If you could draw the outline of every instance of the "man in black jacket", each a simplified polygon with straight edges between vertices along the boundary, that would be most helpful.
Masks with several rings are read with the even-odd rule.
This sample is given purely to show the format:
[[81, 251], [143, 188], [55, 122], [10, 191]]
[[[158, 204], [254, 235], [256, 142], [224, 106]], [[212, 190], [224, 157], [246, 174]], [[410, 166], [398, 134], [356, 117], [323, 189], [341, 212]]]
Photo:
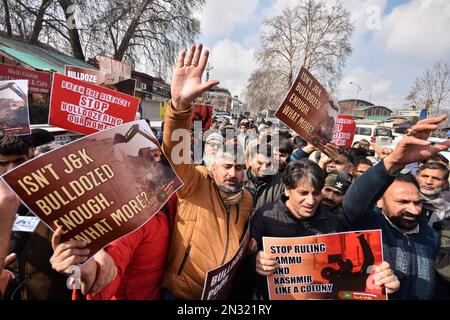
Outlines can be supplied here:
[[[277, 263], [273, 256], [262, 251], [262, 236], [281, 237], [307, 236], [322, 233], [338, 232], [340, 228], [346, 227], [350, 230], [382, 229], [384, 257], [394, 270], [395, 274], [388, 268], [379, 283], [385, 286], [388, 293], [395, 293], [394, 298], [403, 299], [430, 299], [434, 297], [436, 283], [435, 278], [434, 262], [439, 246], [437, 236], [429, 226], [420, 222], [418, 218], [422, 208], [422, 201], [417, 183], [412, 176], [403, 177], [397, 175], [406, 164], [422, 160], [450, 147], [450, 140], [432, 146], [427, 140], [430, 134], [448, 116], [427, 119], [417, 123], [409, 135], [400, 141], [395, 150], [382, 161], [362, 175], [355, 181], [347, 192], [342, 205], [344, 222], [333, 216], [319, 205], [321, 198], [320, 191], [323, 186], [323, 176], [313, 164], [304, 164], [292, 163], [286, 171], [284, 178], [286, 201], [273, 202], [257, 211], [252, 221], [252, 234], [258, 243], [259, 252], [253, 256], [255, 263], [254, 270], [261, 276], [268, 276], [276, 270]], [[260, 287], [255, 290], [264, 295], [267, 291]], [[259, 285], [267, 283], [264, 278], [260, 279]], [[403, 285], [399, 290], [397, 277]]]
[[274, 171], [273, 148], [268, 144], [261, 143], [254, 146], [251, 151], [250, 158], [250, 166], [247, 170], [246, 175], [244, 178], [244, 187], [253, 195], [253, 209], [256, 210], [266, 203], [271, 202], [279, 198], [282, 191], [281, 177], [283, 172]]
[[[257, 211], [251, 221], [251, 228], [252, 236], [257, 242], [259, 251], [251, 255], [247, 261], [247, 267], [257, 272], [259, 276], [255, 284], [255, 293], [258, 298], [268, 299], [266, 276], [271, 274], [279, 267], [273, 255], [262, 251], [263, 247], [262, 240], [263, 236], [272, 237], [295, 237], [308, 236], [346, 231], [346, 227], [339, 217], [331, 212], [321, 204], [322, 196], [321, 191], [324, 187], [325, 173], [317, 164], [309, 160], [293, 161], [289, 164], [283, 176], [284, 190], [284, 196], [277, 201], [267, 204]], [[380, 277], [380, 285], [384, 285], [389, 293], [395, 292], [400, 284], [387, 263], [383, 263], [378, 270]]]

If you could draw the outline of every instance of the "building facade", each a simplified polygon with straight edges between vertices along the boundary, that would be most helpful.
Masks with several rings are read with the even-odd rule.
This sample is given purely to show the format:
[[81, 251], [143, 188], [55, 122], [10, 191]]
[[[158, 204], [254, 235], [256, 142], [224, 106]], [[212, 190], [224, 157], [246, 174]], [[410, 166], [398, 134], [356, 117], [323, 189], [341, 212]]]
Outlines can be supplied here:
[[216, 86], [206, 92], [202, 97], [203, 103], [205, 103], [213, 105], [216, 111], [225, 111], [231, 113], [232, 102], [233, 98], [231, 94], [228, 89]]
[[359, 107], [354, 110], [354, 115], [359, 115], [364, 117], [379, 116], [391, 116], [393, 112], [393, 111], [385, 107], [381, 106], [361, 106], [363, 107]]
[[371, 103], [363, 100], [353, 99], [348, 99], [346, 100], [342, 100], [338, 102], [338, 103], [340, 110], [340, 114], [354, 115], [354, 110], [360, 107], [367, 106], [373, 106], [375, 105]]
[[165, 82], [161, 79], [153, 77], [147, 74], [136, 71], [132, 71], [132, 76], [136, 81], [136, 97], [141, 99], [139, 110], [142, 118], [147, 119], [151, 121], [157, 121], [161, 120], [160, 114], [160, 110], [161, 104], [169, 100], [171, 96], [170, 85]]
[[232, 105], [231, 110], [232, 108], [232, 113], [237, 114], [241, 114], [245, 111], [244, 109], [244, 105], [242, 101], [240, 100], [238, 96], [234, 96], [232, 99]]
[[150, 101], [163, 102], [169, 100], [171, 96], [170, 85], [163, 81], [162, 79], [153, 77], [147, 74], [136, 71], [132, 71], [132, 78], [136, 79], [136, 96], [139, 97], [143, 101]]

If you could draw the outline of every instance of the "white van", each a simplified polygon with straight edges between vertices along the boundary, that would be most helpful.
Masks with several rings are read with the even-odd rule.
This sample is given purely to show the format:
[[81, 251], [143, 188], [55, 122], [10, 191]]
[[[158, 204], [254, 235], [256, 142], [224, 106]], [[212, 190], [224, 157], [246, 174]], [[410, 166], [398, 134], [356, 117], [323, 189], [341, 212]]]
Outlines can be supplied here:
[[354, 137], [353, 144], [363, 139], [375, 144], [378, 147], [387, 146], [392, 145], [394, 138], [392, 131], [392, 128], [388, 127], [383, 127], [378, 125], [362, 124], [357, 124]]

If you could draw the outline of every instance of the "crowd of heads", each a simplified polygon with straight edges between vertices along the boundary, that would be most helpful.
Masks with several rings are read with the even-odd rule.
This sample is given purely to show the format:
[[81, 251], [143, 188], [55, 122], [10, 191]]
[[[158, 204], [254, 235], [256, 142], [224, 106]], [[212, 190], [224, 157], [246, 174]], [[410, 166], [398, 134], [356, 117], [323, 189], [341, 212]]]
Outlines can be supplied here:
[[[213, 117], [213, 124], [204, 141], [204, 164], [211, 169], [216, 165], [221, 168], [212, 170], [217, 176], [218, 182], [225, 191], [237, 191], [237, 186], [241, 186], [246, 169], [252, 178], [257, 179], [275, 175], [279, 172], [284, 173], [283, 182], [285, 189], [285, 194], [296, 215], [305, 215], [316, 210], [319, 203], [331, 211], [339, 207], [352, 182], [393, 151], [388, 148], [381, 148], [375, 151], [367, 140], [361, 140], [348, 149], [339, 148], [336, 155], [332, 158], [325, 157], [325, 162], [318, 161], [325, 155], [318, 153], [310, 157], [313, 161], [290, 161], [291, 154], [307, 146], [307, 142], [299, 136], [290, 132], [274, 128], [270, 121], [257, 124], [241, 116], [235, 127], [230, 122], [219, 123]], [[422, 196], [434, 197], [449, 188], [448, 179], [449, 175], [447, 159], [438, 153], [437, 155], [421, 163], [416, 178], [412, 175], [406, 177], [402, 176], [397, 178], [392, 189], [401, 186], [403, 191], [414, 189], [417, 199], [411, 200], [417, 202], [418, 206]], [[379, 204], [387, 216], [392, 216], [393, 223], [398, 223], [402, 227], [410, 227], [415, 224], [408, 223], [417, 212], [418, 208], [407, 210], [389, 205], [400, 194], [387, 191], [384, 197], [380, 199]], [[232, 170], [236, 177], [230, 178], [231, 163], [236, 160], [241, 161], [237, 169]], [[244, 152], [237, 156], [231, 152]], [[247, 140], [239, 139], [245, 136]], [[251, 133], [254, 128], [256, 133]]]

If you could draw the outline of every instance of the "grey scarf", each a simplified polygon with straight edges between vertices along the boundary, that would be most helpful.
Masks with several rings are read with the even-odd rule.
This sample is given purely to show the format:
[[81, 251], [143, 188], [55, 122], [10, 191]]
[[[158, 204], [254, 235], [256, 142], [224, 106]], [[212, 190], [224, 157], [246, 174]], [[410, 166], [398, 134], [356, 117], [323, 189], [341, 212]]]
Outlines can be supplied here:
[[437, 222], [441, 221], [446, 218], [450, 216], [450, 203], [446, 202], [442, 195], [441, 193], [437, 198], [431, 200], [428, 196], [422, 195], [424, 199], [423, 206], [426, 209], [433, 211], [433, 212], [428, 223], [429, 226], [433, 226], [434, 223]]

